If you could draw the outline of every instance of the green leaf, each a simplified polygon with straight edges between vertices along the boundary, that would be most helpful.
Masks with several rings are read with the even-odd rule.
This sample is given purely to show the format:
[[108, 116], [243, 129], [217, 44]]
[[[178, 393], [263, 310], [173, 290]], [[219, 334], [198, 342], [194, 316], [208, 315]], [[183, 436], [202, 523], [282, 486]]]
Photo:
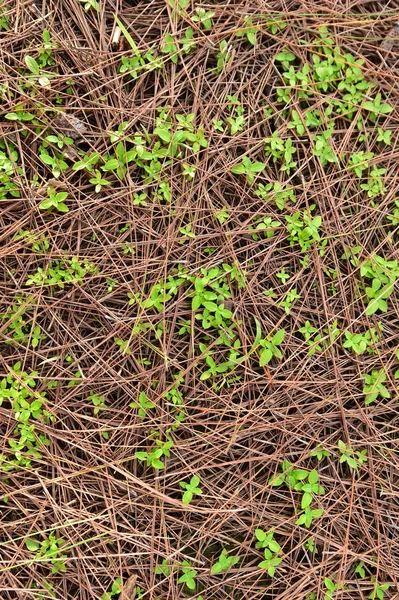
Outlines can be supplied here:
[[13, 121], [13, 120], [15, 121], [19, 119], [18, 113], [12, 112], [5, 115], [5, 119]]
[[28, 55], [26, 55], [24, 61], [25, 59], [25, 63], [30, 71], [35, 75], [39, 75], [40, 73], [40, 68], [36, 60], [32, 57]]
[[259, 162], [255, 162], [251, 164], [249, 171], [252, 173], [258, 173], [262, 171], [263, 171], [267, 164]]
[[259, 365], [262, 367], [263, 366], [267, 365], [271, 360], [273, 356], [273, 355], [272, 351], [268, 348], [264, 348], [260, 353]]
[[318, 472], [315, 470], [313, 470], [309, 473], [308, 480], [310, 484], [314, 484], [318, 482], [319, 476]]
[[107, 161], [102, 168], [103, 171], [107, 171], [116, 170], [119, 166], [119, 161], [116, 159], [111, 159]]
[[324, 580], [324, 584], [327, 589], [331, 591], [335, 591], [336, 589], [336, 587], [332, 580], [330, 578], [326, 577]]
[[37, 541], [31, 538], [27, 538], [25, 541], [25, 543], [28, 549], [29, 550], [33, 552], [37, 551], [39, 549], [40, 545]]
[[246, 173], [246, 169], [244, 165], [243, 164], [239, 164], [232, 167], [231, 172], [234, 174], [244, 174]]
[[194, 475], [191, 479], [190, 481], [190, 485], [194, 487], [197, 487], [200, 482], [200, 477], [198, 475]]
[[193, 498], [193, 493], [189, 490], [187, 490], [183, 495], [182, 500], [183, 504], [189, 504]]
[[256, 529], [255, 531], [255, 535], [256, 539], [262, 542], [263, 541], [266, 539], [267, 535], [262, 529]]
[[312, 500], [312, 496], [309, 492], [305, 492], [302, 497], [301, 506], [302, 509], [304, 509], [311, 505]]
[[275, 540], [271, 540], [268, 545], [270, 550], [275, 553], [280, 552], [281, 548], [280, 546]]
[[284, 339], [285, 334], [285, 330], [283, 329], [281, 329], [273, 336], [272, 341], [274, 345], [279, 346], [282, 342]]

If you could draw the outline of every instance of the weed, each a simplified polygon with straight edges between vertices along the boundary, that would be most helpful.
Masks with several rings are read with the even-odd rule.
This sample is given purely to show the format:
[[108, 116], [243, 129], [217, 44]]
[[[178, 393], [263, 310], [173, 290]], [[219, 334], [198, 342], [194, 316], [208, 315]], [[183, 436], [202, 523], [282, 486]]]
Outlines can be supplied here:
[[216, 561], [212, 566], [211, 570], [211, 574], [217, 574], [228, 570], [236, 564], [240, 560], [240, 556], [237, 555], [233, 556], [229, 556], [227, 550], [224, 548]]
[[252, 163], [248, 157], [244, 157], [241, 163], [236, 165], [232, 167], [231, 171], [233, 174], [240, 175], [245, 174], [246, 178], [249, 185], [252, 185], [255, 179], [255, 175], [263, 171], [266, 165], [265, 163], [260, 162], [256, 162]]
[[39, 208], [43, 210], [55, 208], [53, 209], [57, 210], [62, 213], [66, 213], [70, 211], [64, 201], [68, 198], [68, 192], [56, 192], [54, 188], [50, 187], [48, 189], [48, 199], [44, 200], [39, 204]]
[[185, 482], [179, 482], [180, 487], [186, 490], [183, 495], [182, 500], [183, 504], [189, 504], [192, 500], [194, 495], [201, 495], [202, 491], [200, 487], [198, 487], [200, 482], [200, 476], [195, 475], [191, 478], [189, 483]]
[[169, 457], [170, 453], [169, 451], [173, 446], [173, 441], [169, 440], [166, 442], [162, 442], [159, 440], [155, 440], [156, 446], [149, 452], [143, 451], [139, 451], [134, 454], [136, 458], [141, 461], [146, 461], [147, 466], [150, 466], [155, 469], [163, 469], [165, 466], [161, 459], [163, 457]]
[[183, 561], [181, 569], [183, 573], [178, 579], [178, 583], [182, 583], [186, 585], [189, 590], [195, 590], [196, 586], [195, 578], [196, 578], [198, 572], [192, 568], [188, 561]]
[[340, 458], [340, 463], [347, 463], [349, 467], [357, 471], [359, 466], [361, 466], [368, 460], [367, 455], [367, 450], [358, 451], [354, 451], [350, 446], [345, 444], [342, 440], [338, 440], [338, 450], [341, 455]]
[[94, 415], [97, 415], [102, 409], [106, 408], [105, 399], [105, 397], [98, 394], [93, 391], [90, 391], [87, 400], [91, 402], [92, 403], [94, 407], [93, 412]]
[[147, 409], [151, 409], [156, 407], [156, 404], [147, 398], [147, 395], [145, 391], [141, 391], [139, 395], [138, 400], [129, 404], [129, 407], [133, 408], [138, 409], [138, 414], [143, 420], [147, 415]]
[[55, 532], [50, 532], [48, 537], [41, 542], [39, 542], [36, 538], [32, 537], [26, 538], [25, 543], [28, 550], [34, 554], [34, 560], [38, 560], [42, 562], [49, 562], [52, 566], [52, 573], [55, 574], [59, 572], [64, 573], [66, 572], [65, 560], [68, 556], [63, 553], [62, 546], [66, 543], [63, 539], [57, 537]]
[[365, 404], [368, 405], [372, 403], [380, 396], [387, 399], [391, 396], [390, 392], [384, 384], [387, 378], [387, 376], [383, 368], [380, 370], [373, 370], [371, 374], [362, 374], [361, 376], [364, 380], [365, 383], [362, 391], [365, 395]]

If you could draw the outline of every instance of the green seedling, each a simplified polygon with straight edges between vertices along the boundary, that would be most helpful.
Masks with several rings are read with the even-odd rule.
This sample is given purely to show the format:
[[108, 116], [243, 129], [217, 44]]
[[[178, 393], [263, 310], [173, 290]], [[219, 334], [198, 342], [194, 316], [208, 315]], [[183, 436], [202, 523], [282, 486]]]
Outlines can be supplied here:
[[363, 334], [353, 334], [347, 330], [345, 333], [345, 337], [346, 339], [343, 344], [343, 347], [354, 351], [358, 356], [368, 350], [370, 354], [379, 340], [379, 335], [376, 328], [371, 328]]
[[170, 453], [169, 451], [173, 446], [173, 441], [169, 440], [166, 442], [162, 442], [159, 440], [155, 440], [156, 446], [149, 452], [140, 451], [135, 453], [135, 457], [139, 460], [146, 461], [147, 466], [150, 466], [156, 470], [163, 469], [165, 466], [161, 459], [163, 457], [169, 457]]
[[84, 6], [84, 10], [87, 12], [91, 10], [93, 10], [96, 12], [100, 12], [100, 5], [98, 1], [96, 0], [79, 0]]
[[196, 586], [195, 578], [196, 578], [198, 572], [192, 568], [188, 561], [183, 561], [181, 569], [184, 573], [178, 579], [178, 583], [184, 583], [189, 590], [195, 590]]
[[282, 224], [280, 222], [272, 219], [272, 217], [263, 217], [259, 216], [254, 218], [256, 225], [248, 228], [252, 231], [251, 236], [255, 241], [259, 240], [259, 234], [263, 234], [263, 237], [268, 238], [272, 238], [274, 234], [274, 230]]
[[281, 563], [283, 559], [275, 553], [270, 550], [269, 548], [265, 548], [264, 552], [264, 556], [265, 560], [261, 561], [258, 566], [259, 568], [267, 570], [268, 575], [272, 578], [275, 574], [277, 566]]
[[297, 293], [297, 291], [295, 287], [288, 292], [287, 293], [284, 299], [278, 303], [281, 308], [284, 308], [285, 313], [288, 315], [291, 313], [291, 309], [296, 300], [301, 298], [301, 295]]
[[35, 538], [29, 536], [25, 541], [26, 546], [29, 551], [35, 554], [33, 561], [40, 560], [40, 562], [49, 562], [52, 566], [52, 573], [55, 574], [59, 572], [64, 573], [66, 572], [65, 560], [68, 556], [63, 553], [62, 547], [66, 542], [62, 539], [57, 537], [55, 532], [51, 532], [47, 538], [40, 542]]
[[317, 551], [315, 544], [315, 538], [312, 536], [305, 541], [303, 545], [305, 550], [313, 554], [318, 552]]
[[360, 185], [360, 189], [367, 191], [367, 195], [370, 199], [383, 194], [387, 191], [386, 190], [384, 183], [383, 175], [387, 172], [385, 168], [378, 168], [375, 164], [369, 174], [368, 182]]
[[391, 397], [390, 392], [384, 384], [387, 378], [387, 376], [383, 368], [380, 370], [373, 370], [371, 374], [362, 374], [361, 376], [364, 380], [365, 383], [362, 391], [365, 395], [365, 404], [368, 405], [374, 402], [380, 396], [387, 399]]
[[250, 44], [255, 47], [256, 43], [257, 28], [253, 26], [252, 18], [247, 14], [244, 18], [244, 27], [236, 31], [236, 36], [241, 38], [245, 36]]
[[318, 461], [322, 460], [324, 457], [328, 457], [332, 454], [321, 446], [319, 444], [315, 449], [310, 452], [309, 455], [311, 457], [316, 457]]
[[106, 408], [105, 399], [105, 397], [95, 393], [95, 392], [90, 390], [89, 395], [86, 399], [92, 403], [94, 407], [93, 412], [94, 415], [97, 415], [102, 409]]
[[266, 532], [259, 528], [255, 530], [255, 536], [258, 541], [256, 543], [254, 547], [264, 549], [268, 548], [272, 553], [278, 553], [282, 550], [280, 546], [274, 539], [274, 530], [270, 530]]
[[40, 266], [35, 273], [29, 276], [25, 284], [27, 286], [44, 286], [42, 285], [50, 286], [57, 285], [62, 290], [67, 282], [76, 285], [81, 285], [86, 276], [97, 272], [95, 265], [86, 261], [80, 262], [77, 257], [72, 257], [70, 260], [58, 261], [51, 263], [44, 269]]
[[196, 495], [201, 495], [202, 491], [200, 487], [198, 487], [200, 482], [200, 476], [195, 475], [191, 478], [189, 483], [185, 482], [179, 482], [180, 487], [186, 490], [183, 495], [182, 500], [183, 504], [190, 504], [195, 494]]
[[81, 160], [75, 162], [72, 166], [72, 170], [76, 171], [85, 170], [92, 172], [93, 166], [97, 164], [101, 156], [98, 152], [93, 152], [88, 155], [82, 156]]
[[340, 464], [347, 463], [349, 467], [355, 470], [358, 470], [358, 467], [363, 465], [368, 459], [367, 454], [367, 450], [358, 451], [354, 451], [350, 446], [345, 444], [342, 440], [338, 440], [338, 450], [340, 454]]
[[341, 582], [334, 583], [332, 579], [328, 577], [327, 576], [324, 580], [324, 585], [326, 590], [324, 596], [323, 600], [332, 600], [335, 593], [339, 590], [343, 588], [343, 583]]
[[138, 409], [138, 414], [143, 420], [147, 415], [147, 410], [155, 408], [156, 404], [147, 398], [147, 395], [145, 391], [142, 391], [139, 395], [138, 400], [129, 404], [129, 407], [136, 409]]
[[311, 509], [310, 507], [306, 507], [295, 523], [297, 525], [304, 525], [308, 529], [312, 526], [313, 519], [322, 517], [324, 513], [323, 509]]
[[64, 201], [68, 198], [68, 192], [56, 192], [55, 188], [50, 187], [48, 189], [48, 198], [39, 204], [39, 208], [43, 210], [54, 209], [62, 213], [66, 213], [70, 211]]
[[358, 177], [362, 177], [363, 171], [367, 170], [369, 165], [369, 161], [374, 157], [374, 153], [370, 152], [366, 154], [364, 151], [360, 151], [360, 152], [352, 154], [349, 160], [348, 165], [348, 170], [353, 170]]
[[258, 345], [262, 348], [259, 353], [259, 366], [263, 367], [264, 366], [270, 363], [273, 357], [274, 357], [280, 360], [282, 359], [282, 353], [279, 347], [282, 343], [284, 339], [286, 330], [282, 329], [278, 331], [271, 337], [260, 339]]
[[212, 28], [213, 24], [212, 19], [215, 15], [215, 12], [211, 11], [208, 11], [204, 8], [200, 7], [196, 7], [195, 12], [196, 14], [192, 17], [192, 21], [201, 25], [206, 30]]
[[217, 574], [228, 570], [236, 564], [240, 560], [240, 556], [237, 555], [233, 556], [229, 556], [227, 550], [223, 549], [216, 562], [212, 566], [211, 570], [211, 574]]
[[101, 595], [101, 600], [111, 600], [112, 597], [121, 595], [122, 589], [122, 580], [119, 576], [112, 584], [111, 589], [110, 591], [105, 593]]
[[241, 163], [232, 167], [231, 172], [237, 175], [246, 175], [246, 178], [249, 185], [252, 185], [255, 179], [256, 174], [262, 172], [266, 166], [266, 164], [261, 162], [254, 162], [252, 163], [248, 157], [244, 157]]
[[374, 589], [373, 589], [368, 597], [371, 600], [383, 600], [385, 592], [386, 591], [391, 587], [389, 583], [379, 583], [373, 575], [370, 580], [374, 583]]
[[378, 128], [378, 135], [376, 140], [377, 142], [381, 142], [388, 146], [392, 145], [391, 144], [391, 139], [392, 131], [390, 130], [385, 130], [381, 128]]
[[289, 186], [285, 186], [279, 182], [265, 184], [259, 183], [255, 194], [266, 202], [274, 202], [279, 210], [284, 210], [287, 202], [295, 203], [296, 201], [293, 188]]

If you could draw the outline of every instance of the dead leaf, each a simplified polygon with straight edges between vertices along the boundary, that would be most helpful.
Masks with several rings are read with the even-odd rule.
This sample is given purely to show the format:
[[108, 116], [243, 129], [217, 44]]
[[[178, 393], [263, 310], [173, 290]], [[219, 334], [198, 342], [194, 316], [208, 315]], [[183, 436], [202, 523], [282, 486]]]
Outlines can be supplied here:
[[136, 589], [137, 575], [133, 573], [123, 585], [122, 590], [120, 597], [121, 600], [134, 600], [134, 599], [136, 595]]

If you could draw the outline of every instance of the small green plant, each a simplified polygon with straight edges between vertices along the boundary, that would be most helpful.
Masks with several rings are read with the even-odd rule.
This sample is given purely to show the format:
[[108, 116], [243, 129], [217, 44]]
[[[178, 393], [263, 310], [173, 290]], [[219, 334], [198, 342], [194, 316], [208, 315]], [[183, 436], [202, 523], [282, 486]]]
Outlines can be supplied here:
[[94, 175], [93, 177], [89, 179], [89, 182], [94, 185], [95, 185], [95, 192], [98, 193], [101, 191], [104, 186], [112, 185], [110, 184], [112, 183], [107, 180], [102, 178], [102, 174], [99, 170], [95, 170]]
[[112, 597], [117, 596], [122, 592], [122, 580], [119, 576], [112, 584], [110, 592], [106, 592], [101, 596], [101, 600], [111, 600]]
[[304, 549], [311, 553], [317, 553], [317, 550], [315, 544], [315, 539], [312, 535], [311, 537], [307, 539], [304, 543]]
[[294, 288], [287, 292], [284, 299], [278, 303], [281, 308], [284, 308], [285, 313], [288, 315], [291, 313], [291, 309], [296, 300], [301, 298], [301, 295], [297, 293], [297, 292], [296, 288]]
[[252, 18], [247, 14], [244, 18], [244, 27], [236, 31], [236, 36], [241, 38], [245, 36], [250, 44], [255, 47], [256, 43], [257, 28], [253, 26]]
[[273, 553], [278, 553], [282, 550], [280, 546], [274, 538], [274, 530], [270, 530], [266, 532], [259, 528], [255, 530], [255, 536], [257, 541], [254, 547], [263, 549], [267, 548]]
[[39, 208], [43, 210], [55, 208], [54, 209], [60, 212], [65, 213], [69, 212], [69, 208], [64, 202], [68, 197], [68, 192], [56, 192], [55, 188], [50, 187], [48, 189], [48, 199], [44, 200], [39, 204]]
[[324, 600], [332, 600], [334, 595], [336, 591], [342, 589], [344, 583], [340, 582], [334, 583], [332, 579], [328, 577], [327, 576], [324, 580], [324, 585], [326, 590], [324, 596]]
[[192, 17], [192, 21], [201, 24], [205, 30], [213, 28], [212, 18], [215, 16], [215, 12], [211, 11], [207, 11], [206, 9], [198, 6], [195, 10], [196, 14]]
[[367, 450], [358, 451], [354, 451], [350, 446], [345, 444], [342, 440], [338, 440], [338, 450], [340, 454], [340, 464], [347, 463], [349, 467], [355, 470], [358, 470], [358, 467], [363, 465], [368, 460], [367, 455]]
[[279, 555], [281, 551], [281, 547], [274, 539], [274, 531], [272, 530], [266, 533], [261, 529], [255, 529], [255, 536], [257, 540], [256, 547], [264, 549], [264, 559], [258, 566], [259, 568], [267, 570], [269, 576], [272, 577], [275, 575], [276, 567], [282, 562], [282, 558]]
[[196, 578], [198, 572], [192, 568], [188, 561], [183, 561], [182, 564], [181, 569], [183, 573], [178, 579], [178, 583], [182, 583], [186, 585], [189, 590], [195, 590], [196, 586], [195, 578]]
[[255, 175], [263, 171], [266, 165], [265, 163], [259, 162], [252, 162], [248, 157], [244, 157], [241, 163], [236, 165], [232, 167], [231, 172], [237, 175], [246, 175], [247, 181], [249, 185], [252, 185], [255, 179]]
[[86, 276], [97, 272], [95, 265], [85, 260], [82, 263], [77, 257], [73, 257], [69, 260], [57, 261], [54, 263], [49, 263], [47, 268], [39, 267], [35, 273], [29, 276], [25, 284], [27, 286], [31, 286], [35, 285], [40, 286], [44, 285], [49, 286], [56, 285], [63, 289], [66, 283], [77, 284], [82, 284], [83, 280]]
[[346, 340], [342, 343], [343, 347], [354, 351], [358, 355], [363, 354], [367, 349], [370, 353], [374, 350], [375, 345], [379, 340], [379, 335], [376, 328], [371, 328], [363, 334], [353, 334], [348, 331], [345, 332], [345, 336]]
[[386, 591], [391, 587], [389, 583], [379, 583], [373, 575], [370, 580], [374, 583], [374, 589], [373, 589], [368, 597], [371, 600], [376, 600], [374, 599], [383, 600], [385, 591]]
[[226, 122], [230, 125], [230, 135], [234, 136], [237, 132], [242, 131], [245, 123], [244, 109], [238, 100], [237, 96], [231, 96], [227, 96], [229, 103], [229, 108], [233, 111], [233, 116], [226, 118]]
[[363, 561], [362, 561], [356, 566], [355, 573], [358, 574], [363, 580], [366, 576], [366, 574]]
[[276, 277], [281, 280], [282, 285], [285, 285], [286, 281], [288, 281], [289, 278], [290, 280], [290, 274], [286, 272], [284, 266], [280, 271], [276, 273]]
[[310, 211], [314, 207], [310, 207], [310, 210], [302, 213], [299, 211], [295, 212], [292, 216], [285, 216], [286, 222], [287, 223], [286, 227], [289, 234], [288, 239], [291, 245], [299, 244], [302, 252], [308, 252], [315, 243], [320, 242], [321, 238], [319, 231], [322, 223], [322, 216], [311, 217]]
[[381, 115], [389, 114], [394, 109], [390, 104], [382, 102], [382, 98], [381, 93], [378, 93], [374, 99], [363, 102], [362, 107], [366, 110], [370, 112], [372, 117], [376, 118]]
[[259, 346], [262, 348], [259, 353], [259, 366], [264, 366], [268, 364], [272, 359], [274, 357], [278, 359], [282, 359], [282, 354], [279, 347], [282, 343], [284, 339], [286, 330], [282, 329], [278, 331], [271, 337], [264, 338], [259, 340]]
[[42, 562], [49, 562], [52, 566], [52, 573], [55, 574], [59, 572], [64, 573], [66, 572], [65, 560], [68, 556], [63, 553], [62, 547], [65, 543], [65, 540], [57, 537], [55, 532], [50, 532], [48, 537], [41, 542], [39, 542], [35, 537], [28, 537], [25, 541], [27, 549], [34, 554], [33, 560], [39, 560]]
[[323, 509], [313, 509], [309, 507], [306, 507], [303, 512], [296, 521], [296, 525], [304, 525], [308, 530], [311, 526], [314, 518], [321, 518], [324, 513]]
[[284, 210], [287, 202], [295, 203], [295, 196], [293, 188], [287, 185], [284, 185], [279, 182], [265, 184], [259, 183], [255, 194], [261, 198], [266, 202], [274, 202], [279, 210]]
[[312, 151], [315, 156], [319, 158], [322, 166], [325, 166], [329, 163], [333, 163], [337, 161], [337, 157], [334, 153], [329, 141], [332, 135], [332, 130], [329, 129], [321, 134], [314, 137], [314, 141], [315, 143], [313, 151]]
[[388, 399], [391, 395], [388, 389], [384, 384], [387, 378], [387, 376], [383, 368], [380, 370], [373, 370], [371, 374], [365, 374], [361, 375], [365, 383], [362, 391], [365, 395], [365, 404], [368, 405], [372, 403], [379, 397]]
[[254, 218], [255, 226], [249, 226], [250, 231], [252, 231], [251, 236], [255, 241], [259, 240], [259, 237], [262, 233], [264, 238], [272, 238], [274, 234], [274, 230], [282, 224], [280, 222], [272, 219], [272, 217], [263, 217], [259, 216]]
[[316, 457], [318, 461], [322, 460], [324, 457], [328, 457], [332, 454], [321, 446], [319, 444], [315, 449], [310, 452], [309, 455], [311, 457]]
[[90, 391], [87, 400], [91, 402], [92, 403], [94, 407], [93, 412], [94, 415], [97, 415], [102, 409], [106, 408], [105, 399], [105, 397], [98, 394], [93, 391]]
[[149, 452], [143, 451], [139, 451], [134, 454], [136, 458], [141, 461], [146, 461], [147, 466], [151, 466], [153, 468], [158, 470], [164, 468], [165, 466], [161, 459], [163, 457], [170, 457], [170, 450], [173, 446], [173, 441], [171, 440], [164, 442], [156, 438], [155, 443], [155, 447]]
[[139, 395], [138, 400], [129, 404], [129, 407], [133, 408], [138, 409], [138, 414], [143, 420], [147, 415], [147, 409], [151, 409], [156, 407], [156, 404], [150, 400], [149, 400], [145, 391], [141, 391]]
[[388, 146], [392, 145], [391, 144], [391, 139], [392, 131], [390, 130], [385, 130], [381, 128], [378, 128], [378, 135], [376, 140], [377, 142], [381, 142]]
[[294, 168], [297, 164], [292, 158], [296, 151], [291, 138], [283, 139], [279, 137], [278, 131], [274, 131], [271, 137], [265, 139], [265, 154], [272, 157], [273, 162], [282, 162], [281, 171], [285, 171], [289, 175], [292, 168]]
[[367, 182], [360, 185], [360, 189], [367, 191], [367, 195], [369, 198], [373, 198], [386, 192], [386, 189], [384, 185], [384, 181], [383, 176], [386, 172], [386, 168], [378, 168], [375, 164], [369, 173], [369, 177]]
[[366, 153], [364, 151], [360, 151], [360, 152], [352, 154], [349, 160], [348, 165], [348, 169], [353, 170], [358, 177], [362, 177], [363, 171], [367, 170], [369, 165], [368, 161], [372, 159], [374, 155], [372, 152]]
[[211, 570], [211, 574], [217, 574], [228, 570], [236, 564], [240, 560], [240, 556], [237, 555], [229, 556], [227, 550], [224, 548], [216, 561], [212, 566]]
[[100, 10], [100, 5], [98, 1], [96, 0], [79, 0], [84, 6], [84, 10], [87, 12], [92, 9], [93, 10], [97, 12], [101, 11]]
[[190, 478], [190, 482], [179, 482], [180, 487], [184, 489], [185, 491], [183, 495], [182, 500], [183, 504], [189, 504], [192, 500], [195, 495], [201, 495], [202, 491], [200, 487], [198, 487], [200, 482], [200, 478], [197, 474]]

